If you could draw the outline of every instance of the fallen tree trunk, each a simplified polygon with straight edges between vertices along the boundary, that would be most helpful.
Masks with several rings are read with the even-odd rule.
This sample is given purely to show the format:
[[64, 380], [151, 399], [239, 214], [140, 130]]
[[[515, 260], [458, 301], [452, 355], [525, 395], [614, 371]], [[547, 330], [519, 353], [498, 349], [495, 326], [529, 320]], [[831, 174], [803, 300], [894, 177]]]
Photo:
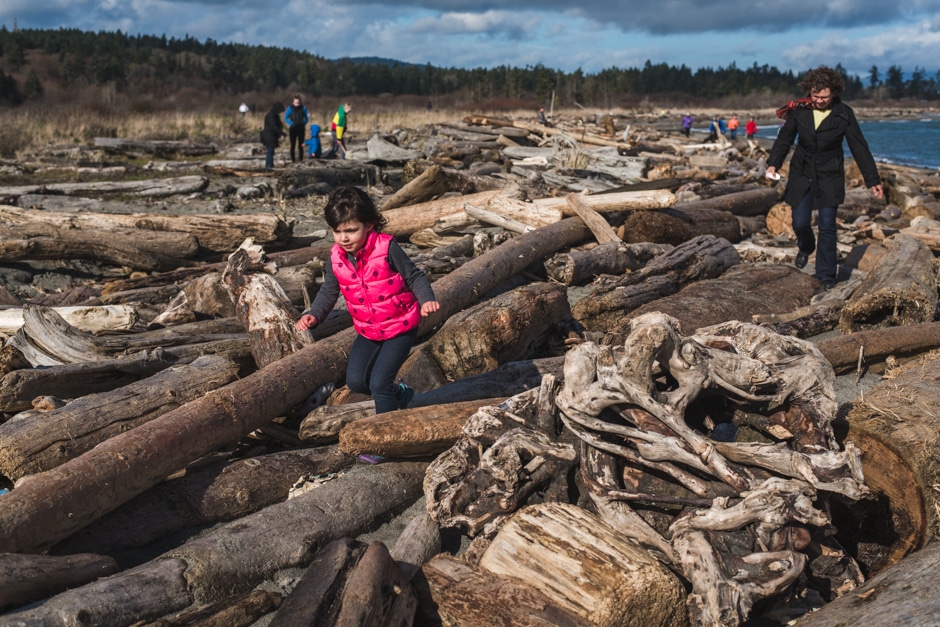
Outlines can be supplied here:
[[938, 300], [937, 287], [937, 262], [932, 252], [920, 241], [912, 237], [896, 235], [884, 241], [887, 252], [870, 272], [846, 303], [841, 312], [840, 327], [844, 333], [884, 326], [899, 326], [930, 322], [936, 317]]
[[375, 527], [388, 516], [403, 510], [419, 497], [426, 464], [410, 462], [356, 468], [339, 478], [298, 496], [217, 528], [145, 564], [58, 595], [33, 608], [9, 614], [3, 618], [28, 624], [67, 624], [128, 625], [143, 620], [151, 620], [196, 605], [208, 603], [251, 589], [279, 570], [308, 565], [320, 547], [339, 537], [357, 535]]
[[598, 287], [591, 295], [580, 300], [572, 309], [572, 315], [588, 329], [605, 331], [619, 323], [626, 314], [645, 304], [675, 293], [685, 285], [705, 279], [717, 277], [738, 262], [737, 252], [728, 241], [717, 237], [705, 235], [693, 239], [654, 259], [639, 271], [631, 273], [611, 284]]
[[409, 182], [391, 196], [382, 201], [381, 208], [383, 212], [400, 207], [417, 204], [423, 202], [430, 201], [452, 190], [451, 186], [444, 172], [440, 166], [434, 165]]
[[706, 209], [728, 212], [736, 216], [742, 216], [746, 217], [764, 215], [780, 200], [780, 191], [773, 187], [758, 187], [760, 188], [722, 194], [703, 200], [677, 204], [673, 207], [679, 211]]
[[28, 475], [45, 471], [78, 456], [118, 433], [126, 432], [235, 379], [238, 366], [224, 357], [207, 356], [198, 358], [190, 364], [170, 367], [149, 378], [106, 393], [83, 396], [58, 409], [34, 417], [8, 421], [0, 426], [0, 473], [14, 481]]
[[[104, 331], [112, 331], [125, 330], [132, 328], [138, 320], [136, 309], [128, 305], [106, 305], [104, 306], [79, 306], [57, 307], [51, 308], [70, 325], [82, 331], [90, 333], [98, 333]], [[11, 335], [17, 332], [24, 324], [24, 311], [23, 307], [0, 309], [0, 333]]]
[[580, 250], [557, 254], [545, 263], [546, 272], [550, 278], [565, 285], [581, 285], [602, 274], [620, 275], [629, 270], [637, 270], [655, 256], [668, 252], [673, 247], [663, 244], [626, 244], [620, 241], [603, 244], [587, 250]]
[[[11, 552], [33, 552], [58, 542], [160, 481], [190, 461], [234, 442], [300, 403], [325, 383], [339, 381], [344, 376], [347, 357], [355, 334], [349, 329], [268, 365], [258, 372], [216, 390], [134, 430], [109, 439], [91, 451], [52, 470], [33, 476], [4, 497], [4, 506], [0, 511], [0, 544]], [[458, 310], [463, 309], [505, 277], [516, 274], [535, 261], [586, 238], [588, 231], [580, 220], [570, 219], [516, 238], [471, 261], [433, 285], [442, 309], [426, 318], [420, 329], [426, 333]], [[69, 518], [56, 515], [62, 510], [72, 513]], [[106, 491], [99, 488], [103, 484], [111, 487]]]
[[207, 605], [167, 618], [148, 623], [146, 627], [248, 627], [278, 608], [283, 598], [280, 593], [261, 590], [255, 590], [250, 592], [234, 595], [220, 601]]
[[60, 228], [77, 228], [92, 231], [107, 232], [113, 229], [136, 229], [190, 233], [196, 237], [201, 248], [213, 252], [232, 252], [248, 237], [260, 244], [270, 246], [284, 245], [290, 239], [291, 229], [284, 221], [272, 214], [234, 215], [189, 215], [179, 216], [140, 213], [120, 214], [64, 213], [48, 211], [35, 211], [0, 205], [0, 221], [26, 225], [35, 222], [50, 224]]
[[181, 156], [201, 156], [218, 153], [218, 147], [213, 144], [203, 144], [180, 141], [162, 140], [146, 140], [148, 141], [105, 137], [94, 137], [94, 147], [103, 149], [109, 153], [125, 154], [129, 153], [134, 154], [144, 153], [166, 158], [171, 158]]
[[48, 597], [67, 589], [76, 587], [119, 572], [119, 567], [116, 561], [106, 556], [83, 553], [59, 557], [32, 555], [0, 554], [0, 609], [10, 608]]
[[208, 178], [201, 176], [185, 176], [176, 178], [158, 178], [135, 181], [113, 181], [70, 183], [54, 183], [15, 187], [0, 187], [0, 197], [16, 197], [27, 194], [33, 194], [47, 192], [57, 192], [65, 194], [100, 194], [109, 193], [133, 195], [144, 197], [162, 197], [178, 194], [190, 194], [202, 191], [207, 188], [209, 183]]
[[110, 232], [111, 237], [109, 242], [102, 242], [101, 232], [72, 228], [61, 228], [45, 223], [32, 222], [24, 225], [12, 225], [0, 227], [0, 240], [28, 240], [36, 238], [49, 238], [68, 243], [72, 249], [84, 245], [94, 248], [109, 245], [115, 247], [115, 250], [127, 250], [150, 253], [167, 264], [173, 259], [179, 266], [183, 259], [191, 259], [198, 251], [198, 241], [192, 233], [170, 232], [136, 229], [115, 229]]
[[460, 436], [466, 420], [482, 406], [499, 404], [504, 398], [484, 399], [411, 408], [363, 418], [346, 424], [339, 432], [339, 449], [351, 456], [365, 453], [391, 457], [435, 456], [450, 448]]
[[622, 227], [625, 242], [650, 242], [670, 244], [677, 246], [698, 236], [709, 235], [725, 239], [733, 244], [741, 240], [741, 229], [738, 219], [729, 212], [706, 208], [676, 206], [672, 208], [652, 211], [637, 211], [628, 216]]
[[455, 197], [450, 197], [398, 208], [383, 212], [383, 216], [387, 218], [388, 222], [383, 231], [397, 237], [405, 237], [417, 231], [432, 227], [436, 220], [452, 214], [462, 213], [465, 204], [483, 205], [489, 199], [499, 194], [498, 189]]
[[97, 241], [85, 242], [65, 241], [44, 237], [39, 237], [26, 240], [0, 240], [0, 262], [8, 262], [24, 260], [62, 260], [81, 259], [98, 261], [103, 263], [126, 267], [136, 270], [150, 271], [175, 267], [180, 264], [161, 259], [158, 255], [119, 244]]
[[833, 367], [836, 373], [843, 373], [855, 369], [861, 356], [863, 364], [869, 365], [876, 362], [880, 362], [890, 355], [903, 359], [915, 355], [940, 347], [940, 322], [929, 322], [923, 324], [862, 331], [818, 341], [817, 346]]
[[86, 551], [113, 556], [126, 548], [146, 545], [162, 537], [188, 527], [194, 527], [236, 519], [288, 498], [292, 486], [301, 479], [339, 472], [352, 464], [353, 459], [334, 447], [319, 447], [270, 454], [233, 461], [225, 461], [188, 470], [181, 476], [170, 479], [146, 491], [54, 547], [52, 553], [64, 555]]

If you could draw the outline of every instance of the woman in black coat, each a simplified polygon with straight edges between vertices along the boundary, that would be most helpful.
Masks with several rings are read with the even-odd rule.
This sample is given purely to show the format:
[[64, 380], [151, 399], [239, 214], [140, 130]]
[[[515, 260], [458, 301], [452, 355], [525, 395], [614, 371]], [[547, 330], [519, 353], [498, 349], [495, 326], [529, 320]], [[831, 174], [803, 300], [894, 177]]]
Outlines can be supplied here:
[[[836, 210], [845, 198], [845, 183], [843, 138], [847, 143], [867, 185], [876, 198], [883, 198], [883, 189], [875, 163], [852, 109], [838, 98], [845, 85], [842, 74], [830, 68], [821, 66], [806, 73], [800, 85], [810, 96], [790, 103], [777, 113], [786, 120], [770, 152], [767, 171], [768, 178], [775, 178], [777, 169], [781, 167], [795, 139], [797, 143], [791, 162], [784, 200], [791, 206], [793, 227], [797, 237], [798, 249], [795, 264], [800, 269], [806, 265], [809, 256], [816, 249], [815, 275], [827, 289], [834, 285], [837, 272]], [[813, 209], [818, 211], [819, 244], [817, 249], [811, 223]]]
[[265, 116], [260, 137], [261, 142], [266, 148], [265, 169], [272, 170], [274, 166], [274, 155], [275, 149], [279, 144], [280, 138], [286, 135], [280, 115], [285, 111], [284, 105], [280, 102], [275, 102]]

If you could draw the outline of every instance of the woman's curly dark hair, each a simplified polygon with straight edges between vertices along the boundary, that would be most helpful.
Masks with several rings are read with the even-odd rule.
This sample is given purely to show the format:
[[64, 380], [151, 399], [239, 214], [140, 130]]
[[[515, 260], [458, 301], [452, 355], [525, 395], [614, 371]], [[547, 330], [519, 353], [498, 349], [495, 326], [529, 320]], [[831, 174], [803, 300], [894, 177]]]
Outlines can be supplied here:
[[387, 222], [387, 218], [381, 215], [372, 199], [360, 188], [352, 186], [342, 186], [334, 189], [330, 194], [324, 210], [324, 218], [331, 229], [335, 229], [345, 222], [356, 220], [365, 224], [372, 224], [375, 231], [380, 232]]
[[816, 68], [808, 71], [797, 85], [806, 93], [809, 94], [825, 89], [830, 89], [832, 96], [837, 96], [844, 90], [845, 84], [843, 75], [838, 71], [832, 68], [825, 66], [820, 66]]

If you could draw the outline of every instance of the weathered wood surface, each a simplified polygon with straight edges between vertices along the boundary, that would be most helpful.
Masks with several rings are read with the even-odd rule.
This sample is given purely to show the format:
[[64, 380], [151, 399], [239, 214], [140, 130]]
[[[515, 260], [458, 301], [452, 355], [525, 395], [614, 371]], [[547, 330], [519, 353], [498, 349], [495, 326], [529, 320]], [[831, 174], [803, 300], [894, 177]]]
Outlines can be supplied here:
[[224, 461], [195, 467], [148, 490], [54, 547], [52, 553], [64, 555], [80, 552], [91, 552], [115, 556], [124, 548], [142, 546], [181, 529], [236, 519], [288, 498], [292, 486], [304, 478], [336, 473], [350, 466], [354, 460], [332, 445], [308, 449], [291, 450], [231, 461]]
[[905, 358], [940, 347], [940, 322], [930, 322], [922, 324], [862, 331], [821, 340], [816, 344], [837, 373], [843, 373], [856, 369], [861, 354], [863, 367], [875, 363], [882, 362], [889, 356]]
[[451, 190], [451, 186], [440, 166], [434, 165], [406, 184], [392, 195], [384, 199], [380, 205], [383, 212], [396, 208], [433, 200]]
[[[460, 436], [466, 420], [482, 406], [499, 404], [504, 398], [484, 399], [410, 408], [379, 415], [372, 415], [345, 424], [339, 432], [339, 449], [350, 455], [366, 453], [392, 457], [428, 456], [437, 455], [451, 447]], [[311, 439], [309, 434], [301, 439]]]
[[201, 248], [214, 252], [232, 252], [248, 237], [260, 244], [270, 246], [282, 245], [290, 239], [290, 227], [276, 216], [269, 214], [212, 216], [208, 215], [177, 216], [145, 213], [116, 214], [64, 213], [59, 212], [26, 210], [15, 207], [0, 205], [0, 221], [22, 224], [37, 222], [55, 225], [60, 228], [67, 228], [73, 225], [78, 228], [106, 232], [113, 228], [136, 229], [190, 233], [196, 237]]
[[676, 204], [674, 208], [681, 211], [693, 209], [708, 209], [728, 212], [737, 216], [750, 216], [765, 215], [780, 199], [781, 190], [771, 187], [760, 187], [755, 189], [736, 191], [711, 197], [703, 200]]
[[0, 609], [7, 609], [51, 596], [69, 588], [77, 587], [100, 578], [112, 575], [120, 570], [116, 561], [108, 557], [85, 553], [76, 553], [64, 556], [23, 555], [15, 554], [0, 554]]
[[613, 283], [597, 287], [591, 295], [579, 301], [572, 310], [573, 317], [590, 330], [607, 330], [622, 320], [625, 315], [643, 305], [675, 293], [684, 286], [705, 279], [717, 277], [738, 262], [737, 252], [727, 240], [706, 235], [691, 239], [668, 252], [655, 258], [640, 270], [626, 275]]
[[30, 624], [78, 624], [80, 619], [97, 625], [127, 625], [136, 621], [153, 619], [197, 605], [213, 602], [251, 589], [281, 569], [307, 566], [319, 548], [337, 538], [358, 535], [377, 526], [385, 518], [404, 509], [418, 498], [426, 464], [412, 462], [360, 467], [311, 491], [214, 529], [151, 561], [48, 599], [39, 606], [8, 614], [5, 619]]
[[519, 580], [494, 575], [457, 558], [442, 553], [423, 566], [422, 571], [428, 585], [427, 596], [419, 600], [418, 617], [429, 624], [441, 624], [510, 625], [521, 627], [588, 627], [593, 624], [566, 611], [550, 597]]
[[[53, 307], [52, 309], [70, 325], [84, 332], [95, 333], [103, 331], [114, 331], [131, 329], [138, 320], [136, 309], [128, 305], [106, 305], [104, 306], [77, 306]], [[24, 325], [24, 307], [0, 309], [0, 333], [14, 334]]]
[[262, 248], [248, 239], [230, 256], [228, 266], [221, 278], [235, 305], [236, 315], [247, 331], [256, 365], [261, 368], [311, 344], [312, 340], [309, 334], [296, 331], [293, 324], [300, 316], [284, 290], [272, 275], [270, 265]]
[[178, 156], [201, 156], [218, 153], [219, 149], [215, 144], [203, 144], [179, 141], [165, 140], [136, 140], [120, 138], [100, 137], [94, 137], [94, 147], [102, 148], [107, 152], [115, 153], [150, 154], [166, 158]]
[[628, 244], [618, 240], [583, 250], [574, 250], [556, 255], [544, 263], [547, 274], [554, 280], [566, 285], [579, 285], [587, 282], [599, 275], [622, 275], [626, 270], [635, 271], [655, 257], [670, 251], [672, 247], [666, 244], [652, 244], [648, 243]]
[[418, 150], [402, 148], [378, 135], [374, 133], [368, 140], [367, 145], [368, 159], [371, 161], [386, 164], [403, 164], [406, 162], [424, 158], [424, 153]]
[[685, 591], [678, 577], [623, 535], [583, 509], [570, 505], [551, 503], [526, 507], [519, 511], [501, 528], [483, 554], [479, 564], [483, 571], [525, 582], [532, 588], [543, 593], [564, 609], [598, 627], [628, 625], [686, 626], [689, 620], [683, 603]]
[[725, 239], [732, 243], [737, 243], [742, 239], [740, 224], [736, 216], [729, 212], [709, 208], [683, 207], [678, 205], [671, 208], [652, 211], [637, 211], [628, 216], [622, 227], [625, 242], [650, 242], [670, 244], [677, 246], [695, 237], [702, 235], [711, 235]]
[[218, 356], [204, 356], [189, 364], [170, 367], [148, 378], [110, 392], [82, 396], [55, 410], [6, 422], [0, 426], [0, 473], [15, 481], [27, 475], [42, 472], [59, 465], [87, 451], [116, 434], [126, 432], [234, 380], [238, 372], [238, 366], [226, 358]]
[[861, 557], [870, 571], [875, 572], [893, 564], [910, 553], [937, 539], [940, 498], [935, 487], [940, 481], [940, 451], [936, 437], [940, 424], [935, 408], [940, 402], [936, 382], [940, 374], [940, 361], [935, 354], [931, 353], [892, 372], [890, 376], [853, 402], [847, 416], [848, 430], [845, 438], [854, 442], [867, 453], [862, 460], [868, 482], [879, 498], [875, 510], [865, 513], [859, 512], [862, 524], [858, 531]]
[[700, 327], [712, 325], [731, 320], [750, 320], [754, 314], [771, 313], [779, 308], [786, 311], [808, 304], [819, 284], [814, 278], [791, 267], [759, 264], [733, 266], [717, 278], [710, 278], [691, 283], [677, 292], [636, 308], [623, 316], [620, 322], [609, 328], [603, 342], [620, 343], [625, 336], [631, 320], [646, 313], [660, 311], [678, 319], [681, 329], [690, 332]]
[[169, 618], [164, 618], [148, 623], [148, 627], [247, 627], [278, 608], [284, 596], [278, 592], [255, 590], [250, 592], [234, 595], [223, 600], [188, 611]]
[[135, 181], [115, 181], [72, 183], [52, 183], [13, 187], [0, 187], [0, 197], [13, 198], [27, 194], [33, 194], [45, 192], [56, 192], [64, 194], [100, 194], [104, 193], [127, 194], [145, 197], [162, 197], [178, 194], [188, 194], [202, 191], [209, 185], [209, 179], [203, 176], [185, 176], [183, 177], [162, 179], [158, 178]]
[[170, 258], [180, 265], [183, 259], [193, 258], [198, 251], [198, 241], [192, 233], [117, 228], [111, 231], [111, 242], [103, 242], [99, 230], [88, 231], [77, 228], [60, 228], [53, 224], [31, 222], [27, 224], [4, 225], [0, 227], [0, 241], [29, 240], [36, 238], [50, 238], [60, 242], [67, 242], [72, 249], [84, 245], [91, 247], [109, 244], [117, 250], [126, 249], [152, 253], [158, 260]]
[[932, 252], [920, 241], [912, 237], [897, 235], [884, 241], [887, 251], [841, 310], [840, 327], [844, 333], [878, 327], [908, 325], [933, 321], [937, 313], [937, 276], [938, 264]]
[[424, 511], [413, 518], [391, 548], [390, 553], [407, 579], [411, 580], [420, 570], [422, 565], [441, 552], [442, 543], [440, 526]]

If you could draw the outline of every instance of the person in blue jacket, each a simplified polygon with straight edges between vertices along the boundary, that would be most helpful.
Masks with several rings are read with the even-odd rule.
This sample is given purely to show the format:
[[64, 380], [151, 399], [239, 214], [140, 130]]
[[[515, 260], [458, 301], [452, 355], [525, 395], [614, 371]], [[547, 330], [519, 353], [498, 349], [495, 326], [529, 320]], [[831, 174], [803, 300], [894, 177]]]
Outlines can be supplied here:
[[318, 159], [322, 158], [322, 146], [319, 138], [320, 126], [314, 123], [310, 125], [310, 138], [303, 143], [307, 147], [308, 155], [309, 157]]
[[[286, 108], [285, 115], [285, 120], [288, 126], [288, 131], [290, 144], [291, 162], [303, 161], [303, 146], [305, 138], [306, 126], [309, 121], [309, 114], [307, 109], [302, 103], [300, 94], [295, 94], [291, 105]], [[295, 158], [295, 144], [297, 152]]]

